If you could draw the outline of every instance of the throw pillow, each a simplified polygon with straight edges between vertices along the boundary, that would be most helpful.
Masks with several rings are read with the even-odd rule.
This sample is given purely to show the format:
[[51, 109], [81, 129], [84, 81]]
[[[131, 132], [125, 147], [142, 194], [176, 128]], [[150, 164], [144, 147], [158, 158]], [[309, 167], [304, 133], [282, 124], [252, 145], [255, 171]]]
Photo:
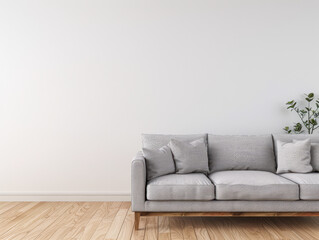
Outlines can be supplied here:
[[146, 163], [147, 175], [147, 179], [150, 180], [156, 177], [169, 174], [175, 172], [175, 167], [173, 158], [172, 153], [169, 147], [167, 146], [163, 146], [163, 147], [157, 150], [155, 149], [143, 148], [143, 153]]
[[317, 143], [312, 143], [311, 146], [311, 164], [313, 168], [314, 171], [318, 171], [319, 173], [319, 144]]
[[[311, 164], [313, 168], [313, 171], [319, 171], [319, 143], [311, 143]], [[297, 141], [298, 140], [293, 140], [293, 142]]]
[[288, 143], [277, 140], [277, 150], [278, 154], [277, 161], [277, 173], [284, 173], [288, 172], [303, 173], [312, 172], [312, 167], [310, 163], [311, 161], [311, 157], [310, 153], [311, 145], [310, 139], [305, 139], [307, 140], [296, 141]]
[[206, 173], [209, 172], [208, 162], [207, 147], [204, 138], [199, 139], [191, 142], [183, 142], [175, 139], [171, 139], [169, 143], [169, 147], [171, 148], [173, 155], [175, 163], [176, 169], [176, 173], [180, 173], [182, 174], [196, 172], [202, 172]]

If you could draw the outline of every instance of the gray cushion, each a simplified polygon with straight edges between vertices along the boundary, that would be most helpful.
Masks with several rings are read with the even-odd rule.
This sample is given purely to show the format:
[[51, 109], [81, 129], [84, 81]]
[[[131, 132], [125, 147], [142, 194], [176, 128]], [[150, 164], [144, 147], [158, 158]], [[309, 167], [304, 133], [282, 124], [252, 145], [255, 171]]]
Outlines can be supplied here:
[[[283, 142], [291, 142], [294, 140], [303, 140], [311, 138], [310, 139], [312, 144], [311, 151], [311, 164], [313, 167], [313, 171], [319, 171], [319, 135], [317, 134], [307, 135], [309, 134], [273, 134], [273, 138], [275, 143], [278, 139], [279, 140]], [[276, 143], [275, 145], [275, 149], [276, 159], [278, 158], [277, 149]]]
[[[319, 171], [319, 143], [311, 143], [311, 149], [310, 153], [311, 157], [310, 165], [312, 166], [312, 171]], [[293, 140], [293, 142], [295, 142], [298, 140]]]
[[168, 146], [163, 146], [162, 148], [158, 149], [159, 150], [153, 149], [143, 148], [143, 154], [146, 161], [147, 173], [147, 179], [149, 180], [156, 177], [172, 173], [176, 172], [175, 171], [175, 166], [171, 150]]
[[305, 200], [319, 200], [319, 173], [304, 173], [306, 174], [300, 173], [287, 173], [280, 175], [298, 184], [300, 188], [300, 199]]
[[279, 140], [276, 141], [277, 151], [277, 173], [283, 173], [290, 172], [303, 173], [312, 172], [312, 167], [310, 163], [311, 159], [310, 151], [311, 145], [310, 139], [306, 139], [304, 140], [294, 140], [294, 142], [283, 142]]
[[174, 139], [170, 140], [169, 147], [171, 148], [174, 158], [176, 169], [176, 173], [183, 173], [202, 172], [206, 173], [209, 172], [208, 162], [207, 149], [204, 138], [199, 139], [191, 142], [190, 143], [181, 141]]
[[275, 158], [273, 148], [273, 144], [271, 135], [249, 136], [230, 136], [208, 135], [208, 150], [210, 169], [211, 172], [225, 170], [261, 170], [266, 171], [275, 172], [276, 166]]
[[190, 174], [172, 174], [163, 176], [150, 180], [147, 185], [147, 199], [150, 200], [210, 200], [214, 199], [214, 186], [208, 178], [204, 174], [198, 173], [192, 173]]
[[144, 148], [157, 149], [161, 148], [163, 146], [167, 145], [170, 141], [172, 139], [176, 139], [182, 141], [190, 142], [200, 138], [204, 138], [206, 143], [207, 141], [207, 134], [202, 134], [182, 135], [172, 135], [152, 134], [142, 134], [142, 145]]
[[209, 177], [215, 185], [216, 193], [216, 199], [219, 200], [299, 200], [299, 190], [298, 185], [288, 180], [273, 173], [268, 172], [264, 171], [248, 171], [242, 170], [240, 171], [222, 171], [213, 173], [209, 175]]
[[311, 164], [313, 168], [313, 171], [315, 171], [319, 172], [319, 144], [317, 143], [312, 143], [311, 146]]

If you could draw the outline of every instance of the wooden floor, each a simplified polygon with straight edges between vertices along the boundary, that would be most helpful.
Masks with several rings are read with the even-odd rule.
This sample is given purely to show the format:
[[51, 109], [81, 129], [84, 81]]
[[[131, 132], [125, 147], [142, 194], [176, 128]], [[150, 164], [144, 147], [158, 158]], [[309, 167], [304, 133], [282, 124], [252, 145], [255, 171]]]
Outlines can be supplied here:
[[134, 215], [131, 211], [129, 202], [43, 202], [14, 203], [12, 202], [2, 202], [0, 205], [0, 239], [5, 240], [9, 239], [16, 240], [57, 239], [55, 240], [70, 239], [100, 240], [105, 239], [146, 239], [150, 240], [161, 239], [254, 239], [296, 239], [300, 240], [311, 239], [319, 239], [319, 217], [279, 218], [235, 218], [221, 217], [217, 218], [185, 217], [141, 217], [140, 226], [140, 230], [136, 231], [133, 229]]

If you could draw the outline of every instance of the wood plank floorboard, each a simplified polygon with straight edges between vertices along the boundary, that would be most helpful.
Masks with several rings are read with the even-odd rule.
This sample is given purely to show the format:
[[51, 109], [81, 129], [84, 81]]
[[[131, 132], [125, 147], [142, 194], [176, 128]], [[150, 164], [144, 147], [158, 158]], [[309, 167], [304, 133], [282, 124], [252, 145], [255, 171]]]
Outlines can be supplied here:
[[155, 216], [141, 217], [139, 230], [134, 230], [134, 216], [129, 202], [0, 202], [0, 240], [45, 240], [54, 239], [61, 240], [65, 239], [94, 240], [131, 240], [182, 240], [186, 239], [203, 240], [251, 240], [267, 239], [286, 240], [319, 240], [319, 217], [254, 217], [250, 218], [240, 217], [236, 218], [226, 217], [183, 217]]

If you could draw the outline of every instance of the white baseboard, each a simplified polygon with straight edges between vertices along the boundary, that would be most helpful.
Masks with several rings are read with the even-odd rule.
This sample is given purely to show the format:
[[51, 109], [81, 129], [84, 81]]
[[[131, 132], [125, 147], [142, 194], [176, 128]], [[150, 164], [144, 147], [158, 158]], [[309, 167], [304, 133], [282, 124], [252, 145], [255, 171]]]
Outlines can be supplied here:
[[131, 199], [130, 193], [126, 192], [0, 192], [0, 201], [130, 201]]

